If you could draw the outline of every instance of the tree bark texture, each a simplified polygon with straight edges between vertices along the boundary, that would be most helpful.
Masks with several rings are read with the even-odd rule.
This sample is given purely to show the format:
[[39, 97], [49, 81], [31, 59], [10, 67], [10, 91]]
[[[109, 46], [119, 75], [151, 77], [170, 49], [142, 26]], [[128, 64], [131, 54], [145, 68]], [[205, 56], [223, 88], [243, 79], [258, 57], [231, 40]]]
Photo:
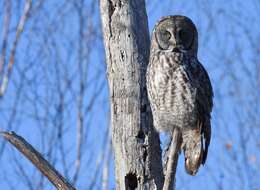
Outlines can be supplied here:
[[100, 0], [100, 6], [107, 65], [107, 72], [109, 84], [111, 108], [112, 137], [115, 159], [116, 188], [121, 190], [128, 189], [162, 189], [163, 183], [163, 171], [161, 161], [161, 153], [159, 137], [152, 127], [152, 116], [147, 96], [145, 77], [146, 70], [149, 59], [150, 38], [149, 37], [148, 24], [144, 0]]

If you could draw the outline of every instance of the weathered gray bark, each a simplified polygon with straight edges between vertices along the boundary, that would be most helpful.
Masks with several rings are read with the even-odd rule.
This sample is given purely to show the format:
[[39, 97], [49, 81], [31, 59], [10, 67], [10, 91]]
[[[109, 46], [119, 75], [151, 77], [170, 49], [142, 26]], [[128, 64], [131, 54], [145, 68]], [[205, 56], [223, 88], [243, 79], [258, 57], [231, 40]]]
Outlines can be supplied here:
[[112, 136], [115, 158], [116, 187], [121, 190], [128, 189], [162, 189], [163, 183], [163, 173], [161, 161], [161, 153], [158, 133], [153, 130], [151, 113], [146, 91], [145, 76], [147, 66], [149, 58], [149, 52], [150, 44], [147, 18], [144, 0], [100, 0], [101, 15], [102, 19], [104, 40], [106, 53], [107, 69], [110, 90], [111, 112]]

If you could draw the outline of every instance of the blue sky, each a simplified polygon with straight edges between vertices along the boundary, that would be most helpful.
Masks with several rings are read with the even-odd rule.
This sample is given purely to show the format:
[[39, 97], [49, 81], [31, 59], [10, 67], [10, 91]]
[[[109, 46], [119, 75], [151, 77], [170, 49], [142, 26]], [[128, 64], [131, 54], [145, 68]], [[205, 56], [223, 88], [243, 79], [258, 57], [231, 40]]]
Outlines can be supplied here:
[[[77, 120], [76, 113], [80, 79], [79, 72], [80, 44], [84, 47], [82, 63], [86, 85], [85, 95], [83, 103], [85, 116], [84, 131], [83, 165], [80, 174], [80, 179], [77, 184], [78, 189], [101, 189], [102, 170], [105, 163], [109, 165], [109, 189], [114, 189], [113, 162], [109, 149], [110, 142], [107, 136], [109, 124], [109, 106], [103, 45], [101, 35], [98, 5], [94, 3], [92, 12], [90, 12], [92, 4], [87, 0], [83, 4], [84, 25], [84, 35], [91, 35], [90, 24], [96, 35], [86, 42], [79, 38], [80, 23], [76, 8], [65, 1], [57, 1], [46, 0], [43, 6], [33, 12], [29, 19], [17, 50], [16, 60], [11, 82], [5, 97], [1, 100], [0, 109], [1, 128], [14, 130], [24, 137], [46, 156], [63, 173], [67, 173], [62, 165], [62, 161], [64, 156], [61, 152], [61, 143], [57, 140], [60, 128], [57, 126], [62, 126], [63, 135], [62, 139], [68, 167], [68, 178], [73, 176], [74, 168]], [[201, 168], [197, 176], [193, 177], [188, 176], [184, 170], [183, 156], [180, 157], [177, 174], [177, 189], [241, 189], [260, 189], [260, 169], [259, 154], [260, 144], [259, 139], [260, 121], [258, 117], [260, 110], [260, 72], [259, 43], [260, 39], [259, 12], [260, 3], [255, 0], [246, 1], [238, 0], [225, 1], [221, 0], [208, 1], [204, 0], [174, 1], [167, 0], [161, 1], [152, 0], [147, 3], [147, 9], [150, 31], [161, 16], [176, 14], [186, 15], [192, 19], [198, 28], [199, 36], [199, 59], [208, 71], [212, 81], [215, 95], [212, 119], [212, 139], [208, 158], [206, 166]], [[28, 185], [20, 174], [19, 163], [25, 169], [32, 187], [36, 187], [41, 178], [39, 174], [26, 159], [8, 145], [0, 157], [0, 189], [12, 189], [10, 185], [17, 185], [15, 189], [27, 189]], [[12, 43], [14, 27], [21, 12], [24, 1], [19, 4], [13, 2], [12, 15], [12, 25], [9, 39]], [[60, 94], [64, 95], [64, 105], [66, 109], [61, 113], [57, 111], [61, 98]], [[3, 3], [0, 2], [0, 26], [3, 26]], [[97, 100], [91, 109], [86, 110], [94, 96]], [[44, 189], [53, 189], [45, 179], [43, 183]], [[95, 183], [91, 182], [95, 177], [99, 180]], [[13, 113], [14, 104], [16, 109], [15, 118]], [[0, 148], [4, 142], [0, 139]], [[33, 1], [35, 7], [38, 1]], [[71, 84], [68, 88], [68, 80]]]

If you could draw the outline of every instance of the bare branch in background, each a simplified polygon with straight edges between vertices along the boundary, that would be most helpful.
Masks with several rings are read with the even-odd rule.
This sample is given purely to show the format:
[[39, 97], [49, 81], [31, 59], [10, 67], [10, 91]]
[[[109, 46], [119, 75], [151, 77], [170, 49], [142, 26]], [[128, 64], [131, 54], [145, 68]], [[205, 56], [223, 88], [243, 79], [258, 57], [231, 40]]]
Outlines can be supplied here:
[[1, 49], [0, 60], [0, 81], [2, 80], [3, 76], [5, 63], [6, 55], [6, 50], [8, 42], [8, 33], [10, 25], [11, 9], [11, 2], [13, 1], [5, 0], [4, 2], [5, 10], [4, 14], [3, 33], [3, 40]]
[[[16, 53], [16, 49], [20, 39], [20, 37], [24, 29], [24, 26], [28, 18], [29, 14], [32, 4], [32, 0], [27, 0], [24, 6], [24, 10], [22, 16], [21, 16], [17, 27], [16, 32], [15, 38], [11, 48], [9, 59], [7, 66], [7, 70], [5, 74], [4, 75], [0, 77], [0, 98], [3, 97], [4, 94], [8, 86], [8, 83], [11, 75], [15, 57]], [[4, 51], [2, 53], [1, 57], [4, 57], [0, 59], [6, 59], [4, 58], [5, 54], [5, 48], [7, 47], [4, 47]], [[4, 70], [4, 63], [1, 69], [2, 70]], [[9, 22], [8, 20], [7, 23]], [[7, 25], [8, 27], [8, 24]]]
[[[100, 26], [98, 20], [98, 4], [97, 0], [87, 1], [63, 1], [41, 0], [32, 4], [28, 17], [30, 20], [22, 32], [27, 35], [20, 35], [17, 46], [16, 55], [15, 62], [12, 67], [12, 75], [8, 85], [9, 90], [5, 91], [5, 95], [0, 108], [1, 129], [5, 131], [13, 130], [17, 132], [21, 131], [26, 134], [32, 132], [37, 135], [29, 136], [30, 140], [36, 141], [38, 148], [52, 164], [68, 179], [76, 186], [82, 187], [81, 178], [92, 178], [84, 182], [84, 186], [98, 186], [101, 181], [101, 175], [105, 160], [100, 160], [98, 169], [92, 169], [98, 156], [95, 152], [105, 137], [103, 134], [106, 129], [107, 121], [108, 101], [106, 95], [106, 85], [104, 57], [102, 52], [103, 48], [101, 38]], [[38, 173], [37, 169], [26, 163], [18, 162], [21, 155], [16, 156], [13, 152], [9, 153], [9, 148], [5, 145], [7, 141], [0, 141], [1, 162], [6, 163], [6, 157], [11, 158], [6, 167], [18, 168], [17, 183], [20, 188], [31, 188], [31, 184], [38, 188], [46, 188], [50, 186], [43, 175]], [[7, 42], [6, 57], [11, 55], [12, 41], [15, 37], [16, 25], [24, 11], [24, 1], [17, 1], [9, 0], [5, 4], [9, 3], [11, 12], [6, 9], [0, 19], [4, 19], [7, 13], [11, 13], [7, 36]], [[9, 174], [16, 174], [15, 170], [0, 170], [0, 186], [12, 188], [12, 184], [6, 181], [15, 181]], [[101, 141], [92, 146], [97, 132]], [[98, 122], [93, 111], [101, 108], [98, 115]], [[2, 181], [1, 175], [11, 179]], [[1, 47], [4, 40], [4, 34], [2, 37]], [[89, 167], [95, 172], [90, 173]], [[50, 5], [52, 9], [49, 15]], [[108, 184], [109, 189], [112, 184]]]

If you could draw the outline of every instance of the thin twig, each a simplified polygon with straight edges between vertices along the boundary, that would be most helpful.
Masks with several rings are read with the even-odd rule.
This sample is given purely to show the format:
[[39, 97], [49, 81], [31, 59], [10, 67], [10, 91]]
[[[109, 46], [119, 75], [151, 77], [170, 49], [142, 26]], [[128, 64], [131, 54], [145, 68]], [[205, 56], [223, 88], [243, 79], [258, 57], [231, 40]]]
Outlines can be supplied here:
[[11, 75], [13, 66], [14, 64], [14, 60], [16, 52], [16, 49], [22, 33], [24, 29], [25, 24], [28, 18], [30, 10], [31, 10], [32, 2], [32, 0], [27, 0], [25, 4], [23, 13], [19, 21], [16, 31], [15, 39], [13, 43], [11, 48], [10, 55], [7, 68], [7, 73], [4, 75], [0, 85], [0, 98], [3, 97], [4, 94], [8, 86], [9, 79]]
[[34, 147], [28, 143], [25, 139], [13, 132], [0, 132], [1, 135], [13, 145], [26, 157], [41, 171], [43, 175], [47, 177], [52, 184], [59, 190], [76, 190], [56, 169], [46, 160], [43, 157]]
[[179, 154], [182, 139], [181, 138], [181, 134], [180, 129], [176, 127], [173, 132], [173, 135], [170, 147], [170, 150], [168, 160], [167, 167], [164, 184], [163, 189], [164, 190], [170, 190], [175, 189], [175, 179], [177, 167]]
[[4, 2], [5, 12], [3, 22], [3, 41], [2, 46], [0, 52], [0, 80], [1, 82], [2, 78], [4, 72], [4, 69], [6, 62], [5, 63], [6, 52], [8, 41], [8, 34], [10, 25], [11, 13], [11, 1], [7, 0], [5, 1]]

